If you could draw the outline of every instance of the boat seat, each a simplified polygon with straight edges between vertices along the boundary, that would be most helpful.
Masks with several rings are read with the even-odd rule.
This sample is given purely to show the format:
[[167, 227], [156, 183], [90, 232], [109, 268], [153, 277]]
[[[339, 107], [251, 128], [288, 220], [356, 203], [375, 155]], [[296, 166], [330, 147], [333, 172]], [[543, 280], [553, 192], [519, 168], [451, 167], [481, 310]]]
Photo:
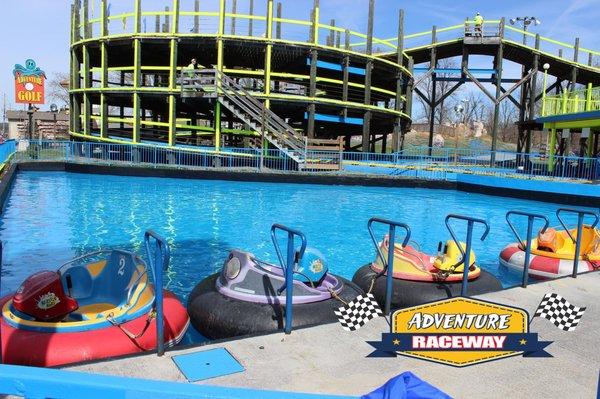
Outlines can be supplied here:
[[118, 250], [113, 250], [109, 255], [105, 265], [99, 270], [97, 274], [91, 272], [89, 267], [77, 265], [71, 267], [64, 272], [62, 276], [63, 285], [73, 298], [77, 300], [82, 308], [88, 306], [98, 304], [110, 304], [114, 307], [118, 307], [124, 305], [127, 300], [128, 289], [133, 282], [138, 281], [139, 273], [134, 256], [129, 252]]
[[92, 297], [95, 303], [108, 303], [112, 304], [116, 307], [125, 304], [127, 298], [128, 288], [138, 273], [134, 256], [129, 252], [118, 250], [113, 250], [110, 255], [106, 265], [99, 274], [94, 279]]

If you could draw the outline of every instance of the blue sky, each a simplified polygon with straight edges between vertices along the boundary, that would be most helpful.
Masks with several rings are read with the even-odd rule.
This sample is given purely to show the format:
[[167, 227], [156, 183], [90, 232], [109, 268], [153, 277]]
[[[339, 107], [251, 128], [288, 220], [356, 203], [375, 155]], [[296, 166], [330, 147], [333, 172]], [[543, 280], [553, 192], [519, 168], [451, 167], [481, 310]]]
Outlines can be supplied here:
[[[406, 33], [413, 33], [428, 30], [434, 25], [441, 27], [457, 24], [479, 11], [488, 19], [497, 19], [503, 16], [509, 18], [515, 16], [535, 16], [543, 21], [542, 25], [532, 29], [545, 36], [571, 43], [576, 36], [581, 38], [581, 46], [600, 51], [600, 37], [597, 24], [600, 19], [600, 0], [555, 0], [533, 1], [511, 0], [504, 1], [446, 0], [395, 1], [390, 0], [376, 0], [375, 34], [380, 37], [392, 37], [396, 35], [398, 9], [404, 8], [406, 13]], [[5, 92], [9, 103], [13, 101], [14, 94], [12, 72], [15, 63], [22, 63], [28, 58], [34, 58], [49, 76], [54, 72], [68, 72], [69, 64], [70, 1], [64, 0], [1, 0], [0, 49], [0, 99]], [[332, 18], [336, 19], [337, 25], [360, 31], [366, 31], [368, 0], [321, 0], [321, 19], [327, 21]], [[283, 15], [290, 18], [308, 19], [312, 0], [283, 0]], [[143, 4], [156, 4], [171, 5], [171, 0], [142, 0]], [[217, 0], [201, 0], [202, 7], [216, 9]], [[115, 9], [134, 2], [132, 0], [112, 0]], [[240, 12], [246, 10], [248, 0], [238, 0]], [[189, 8], [194, 0], [181, 0], [183, 7]], [[265, 0], [254, 0], [258, 7], [264, 8]]]

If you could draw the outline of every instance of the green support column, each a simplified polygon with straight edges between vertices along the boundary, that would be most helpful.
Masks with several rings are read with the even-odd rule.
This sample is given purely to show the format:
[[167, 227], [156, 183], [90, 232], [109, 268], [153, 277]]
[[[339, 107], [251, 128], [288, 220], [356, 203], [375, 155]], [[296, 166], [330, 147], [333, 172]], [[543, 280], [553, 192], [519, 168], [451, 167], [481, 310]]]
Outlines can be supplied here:
[[133, 85], [133, 126], [132, 141], [139, 144], [141, 135], [140, 134], [141, 130], [140, 117], [141, 100], [139, 91], [141, 71], [141, 44], [140, 39], [135, 38], [134, 41], [134, 62]]
[[271, 93], [271, 70], [272, 48], [273, 19], [273, 0], [268, 0], [267, 3], [266, 28], [266, 36], [267, 42], [265, 54], [264, 77], [264, 93], [266, 97], [265, 102], [266, 108], [270, 108], [270, 101], [269, 97]]
[[[101, 84], [100, 107], [100, 135], [103, 139], [108, 137], [108, 104], [105, 92], [103, 92], [107, 89], [108, 83], [108, 62], [107, 45], [106, 41], [102, 40], [101, 44]], [[108, 0], [101, 0], [101, 36], [104, 37], [108, 34], [107, 1]]]
[[90, 135], [91, 114], [92, 110], [90, 97], [89, 90], [91, 88], [90, 61], [89, 50], [86, 44], [82, 46], [83, 56], [83, 83], [84, 93], [83, 98], [84, 102], [83, 119], [83, 135]]
[[[348, 103], [349, 85], [349, 76], [350, 58], [348, 54], [346, 53], [343, 58], [342, 67], [343, 74], [342, 93], [342, 100], [344, 103]], [[347, 28], [345, 31], [344, 48], [346, 51], [350, 51], [350, 32]], [[343, 117], [346, 118], [347, 116], [347, 108], [348, 107], [344, 106], [343, 111]]]
[[[170, 94], [169, 97], [169, 119], [168, 142], [168, 146], [175, 146], [176, 142], [176, 135], [177, 131], [176, 126], [177, 117], [176, 100], [177, 100], [175, 95], [177, 78], [177, 64], [178, 44], [176, 39], [170, 39], [170, 62], [169, 85]], [[171, 26], [171, 33], [173, 36], [177, 36], [179, 25], [179, 18], [180, 0], [173, 0], [173, 22]]]
[[83, 0], [83, 38], [86, 39], [90, 38], [89, 21], [89, 1], [87, 0]]
[[[271, 71], [272, 49], [273, 23], [273, 0], [267, 0], [266, 30], [266, 35], [267, 43], [265, 51], [264, 78], [265, 107], [269, 109], [271, 105], [269, 97], [271, 93]], [[264, 154], [268, 149], [268, 141], [263, 138], [262, 147]], [[281, 5], [279, 2], [278, 9], [279, 14], [281, 11]]]
[[[318, 53], [316, 47], [318, 43], [319, 5], [319, 0], [314, 0], [312, 19], [312, 24], [310, 32], [310, 42], [315, 46], [310, 50], [311, 60], [310, 68], [309, 95], [310, 99], [316, 97], [316, 86], [317, 64]], [[307, 138], [315, 138], [315, 120], [316, 106], [314, 102], [311, 102], [308, 107], [307, 134]]]
[[549, 150], [548, 167], [548, 171], [553, 173], [554, 169], [554, 159], [556, 143], [556, 128], [553, 127], [549, 129]]
[[[219, 0], [219, 21], [217, 39], [217, 69], [218, 73], [222, 73], [223, 67], [223, 37], [225, 22], [225, 0]], [[214, 113], [215, 131], [214, 146], [216, 151], [220, 151], [221, 143], [221, 105], [219, 101], [216, 101]], [[219, 79], [217, 79], [217, 91], [219, 94], [221, 84]]]
[[[73, 93], [73, 91], [79, 89], [81, 85], [80, 82], [81, 73], [80, 58], [78, 55], [78, 47], [71, 47], [71, 63], [70, 86], [70, 129], [72, 132], [81, 133], [81, 95], [78, 93]], [[73, 7], [72, 22], [72, 28], [71, 45], [77, 42], [81, 39], [79, 26], [80, 22], [81, 3], [80, 0], [75, 0]]]
[[[404, 23], [404, 10], [400, 10], [398, 20], [398, 31], [397, 54], [397, 61], [398, 65], [402, 66], [404, 61], [404, 31], [403, 27]], [[402, 97], [404, 86], [404, 82], [402, 69], [399, 67], [397, 72], [396, 83], [395, 111], [402, 111], [403, 104], [402, 103]], [[399, 151], [400, 143], [400, 135], [402, 132], [402, 116], [397, 116], [395, 121], [392, 139], [392, 152], [396, 152]]]
[[[496, 56], [495, 68], [496, 70], [496, 88], [494, 110], [494, 114], [492, 134], [491, 150], [492, 152], [490, 162], [490, 166], [495, 166], [495, 152], [497, 149], [497, 139], [499, 131], [500, 105], [499, 100], [502, 94], [502, 86], [503, 64], [503, 45], [502, 42], [498, 45], [498, 50]], [[505, 23], [505, 19], [502, 17], [500, 24], [501, 31], [504, 31]]]
[[[362, 152], [374, 151], [374, 147], [370, 146], [370, 133], [371, 111], [367, 110], [364, 115], [362, 134]], [[374, 0], [369, 0], [368, 26], [367, 35], [366, 54], [371, 55], [372, 53], [374, 16]], [[371, 81], [373, 65], [373, 61], [370, 57], [367, 61], [365, 69], [365, 81], [364, 104], [367, 105], [371, 105]]]
[[[141, 76], [141, 42], [139, 38], [135, 38], [133, 42], [134, 46], [134, 60], [133, 83], [133, 122], [132, 143], [139, 143], [141, 139], [141, 127], [140, 118], [141, 100], [139, 91]], [[134, 5], [134, 33], [139, 35], [141, 24], [141, 0], [135, 0]]]

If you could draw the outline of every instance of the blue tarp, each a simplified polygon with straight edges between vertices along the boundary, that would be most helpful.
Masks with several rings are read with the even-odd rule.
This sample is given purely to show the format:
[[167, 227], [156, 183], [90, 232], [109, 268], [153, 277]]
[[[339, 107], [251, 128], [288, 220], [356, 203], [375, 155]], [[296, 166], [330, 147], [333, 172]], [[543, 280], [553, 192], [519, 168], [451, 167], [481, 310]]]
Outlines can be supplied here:
[[450, 399], [451, 397], [435, 387], [422, 380], [411, 372], [405, 372], [387, 381], [383, 386], [368, 394], [361, 397], [361, 399]]

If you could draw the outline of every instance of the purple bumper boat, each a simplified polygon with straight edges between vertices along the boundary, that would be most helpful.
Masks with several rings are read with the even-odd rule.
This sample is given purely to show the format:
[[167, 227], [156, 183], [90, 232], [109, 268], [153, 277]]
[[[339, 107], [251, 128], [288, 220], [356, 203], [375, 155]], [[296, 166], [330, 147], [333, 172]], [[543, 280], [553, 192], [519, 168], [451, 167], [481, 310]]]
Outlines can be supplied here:
[[[205, 336], [211, 339], [219, 339], [251, 334], [274, 332], [284, 328], [286, 293], [277, 294], [278, 289], [286, 283], [282, 267], [258, 260], [253, 254], [239, 250], [232, 250], [224, 264], [221, 272], [212, 275], [199, 283], [190, 294], [188, 302], [188, 311], [193, 326]], [[348, 302], [363, 292], [355, 284], [341, 277], [328, 273], [321, 256], [316, 250], [307, 249], [303, 254], [301, 263], [295, 265], [293, 285], [293, 328], [302, 327], [333, 322], [337, 320], [334, 311], [342, 305], [341, 299]]]

